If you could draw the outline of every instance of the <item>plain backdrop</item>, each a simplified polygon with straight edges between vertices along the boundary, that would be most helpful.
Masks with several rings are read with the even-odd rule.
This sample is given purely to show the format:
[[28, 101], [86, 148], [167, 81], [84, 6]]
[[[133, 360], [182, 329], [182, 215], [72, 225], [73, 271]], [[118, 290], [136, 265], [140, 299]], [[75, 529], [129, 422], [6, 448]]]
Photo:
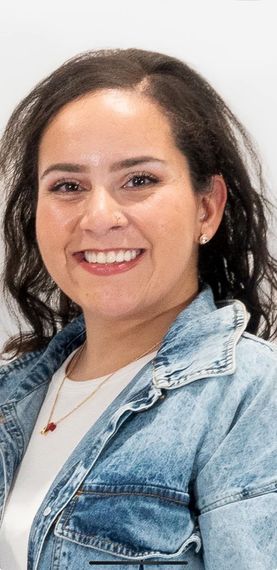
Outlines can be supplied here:
[[[277, 166], [276, 155], [277, 115], [276, 108], [277, 80], [277, 43], [276, 24], [277, 0], [216, 0], [212, 1], [158, 0], [102, 0], [98, 2], [91, 0], [49, 0], [42, 2], [31, 0], [20, 1], [10, 0], [8, 4], [2, 0], [0, 14], [1, 102], [0, 109], [0, 133], [14, 107], [36, 83], [73, 55], [86, 50], [98, 48], [134, 47], [163, 52], [180, 58], [204, 75], [224, 98], [252, 135], [258, 147], [272, 198], [277, 204]], [[8, 336], [18, 331], [0, 296], [0, 348]], [[0, 269], [3, 262], [3, 235], [0, 243]], [[277, 251], [276, 238], [271, 237], [271, 247]]]

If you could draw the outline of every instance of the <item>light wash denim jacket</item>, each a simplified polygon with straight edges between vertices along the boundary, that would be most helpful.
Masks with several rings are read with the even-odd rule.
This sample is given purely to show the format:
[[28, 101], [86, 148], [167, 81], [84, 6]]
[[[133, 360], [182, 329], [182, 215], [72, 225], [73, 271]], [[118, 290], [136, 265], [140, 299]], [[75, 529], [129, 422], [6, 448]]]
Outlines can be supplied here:
[[[152, 568], [156, 570], [177, 568], [191, 570], [277, 570], [276, 535], [277, 488], [276, 419], [277, 350], [273, 345], [244, 332], [249, 317], [243, 304], [237, 300], [216, 307], [210, 287], [206, 286], [194, 301], [180, 313], [166, 335], [153, 365], [149, 362], [119, 395], [81, 441], [56, 477], [36, 516], [30, 533], [28, 570], [80, 570], [94, 568], [126, 570]], [[0, 458], [0, 497], [2, 510], [16, 471], [28, 442], [51, 377], [71, 352], [83, 342], [85, 337], [84, 319], [81, 315], [55, 336], [45, 349], [27, 354], [0, 368]]]

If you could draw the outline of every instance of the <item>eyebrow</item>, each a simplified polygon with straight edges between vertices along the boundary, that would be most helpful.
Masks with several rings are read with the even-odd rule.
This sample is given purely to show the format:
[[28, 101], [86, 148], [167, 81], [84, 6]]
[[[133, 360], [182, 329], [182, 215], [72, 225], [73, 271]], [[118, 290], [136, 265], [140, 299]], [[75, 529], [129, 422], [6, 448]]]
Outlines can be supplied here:
[[[138, 157], [134, 157], [122, 160], [118, 162], [113, 163], [110, 168], [110, 171], [113, 172], [126, 168], [134, 166], [138, 164], [152, 162], [156, 162], [164, 164], [167, 162], [161, 159], [150, 156], [140, 156]], [[41, 180], [51, 172], [56, 171], [86, 173], [90, 170], [86, 165], [74, 163], [56, 163], [51, 165], [45, 170], [40, 178]]]

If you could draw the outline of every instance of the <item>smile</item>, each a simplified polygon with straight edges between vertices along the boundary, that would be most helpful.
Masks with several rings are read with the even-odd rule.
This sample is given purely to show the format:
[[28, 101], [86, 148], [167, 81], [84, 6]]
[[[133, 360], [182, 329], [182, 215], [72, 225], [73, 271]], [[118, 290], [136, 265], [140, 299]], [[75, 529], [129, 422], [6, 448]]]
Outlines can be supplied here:
[[135, 259], [142, 251], [141, 249], [129, 249], [125, 250], [121, 249], [122, 250], [111, 250], [98, 252], [91, 250], [83, 252], [84, 258], [88, 263], [101, 264], [110, 264], [117, 263], [128, 262]]
[[143, 260], [146, 249], [118, 249], [116, 250], [107, 250], [103, 251], [95, 250], [85, 250], [74, 254], [74, 257], [80, 267], [91, 274], [104, 277], [105, 276], [110, 276], [122, 273], [131, 270]]

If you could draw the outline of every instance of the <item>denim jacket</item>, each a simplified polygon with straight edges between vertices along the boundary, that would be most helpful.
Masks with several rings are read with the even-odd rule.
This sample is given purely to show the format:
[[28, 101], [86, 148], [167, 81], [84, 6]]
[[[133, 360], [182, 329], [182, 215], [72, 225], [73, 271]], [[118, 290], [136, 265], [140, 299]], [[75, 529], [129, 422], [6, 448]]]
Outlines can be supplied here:
[[[165, 336], [154, 363], [147, 363], [100, 417], [77, 446], [55, 479], [34, 519], [29, 540], [28, 570], [83, 570], [92, 568], [141, 570], [151, 566], [155, 570], [178, 568], [192, 570], [277, 570], [276, 514], [277, 510], [276, 398], [277, 350], [273, 345], [245, 332], [249, 316], [242, 302], [230, 301], [216, 305], [210, 288], [206, 286], [189, 306], [180, 313]], [[84, 318], [82, 314], [59, 332], [44, 349], [27, 354], [0, 368], [0, 501], [3, 514], [6, 499], [17, 469], [27, 445], [53, 373], [60, 367], [69, 354], [85, 340]]]

